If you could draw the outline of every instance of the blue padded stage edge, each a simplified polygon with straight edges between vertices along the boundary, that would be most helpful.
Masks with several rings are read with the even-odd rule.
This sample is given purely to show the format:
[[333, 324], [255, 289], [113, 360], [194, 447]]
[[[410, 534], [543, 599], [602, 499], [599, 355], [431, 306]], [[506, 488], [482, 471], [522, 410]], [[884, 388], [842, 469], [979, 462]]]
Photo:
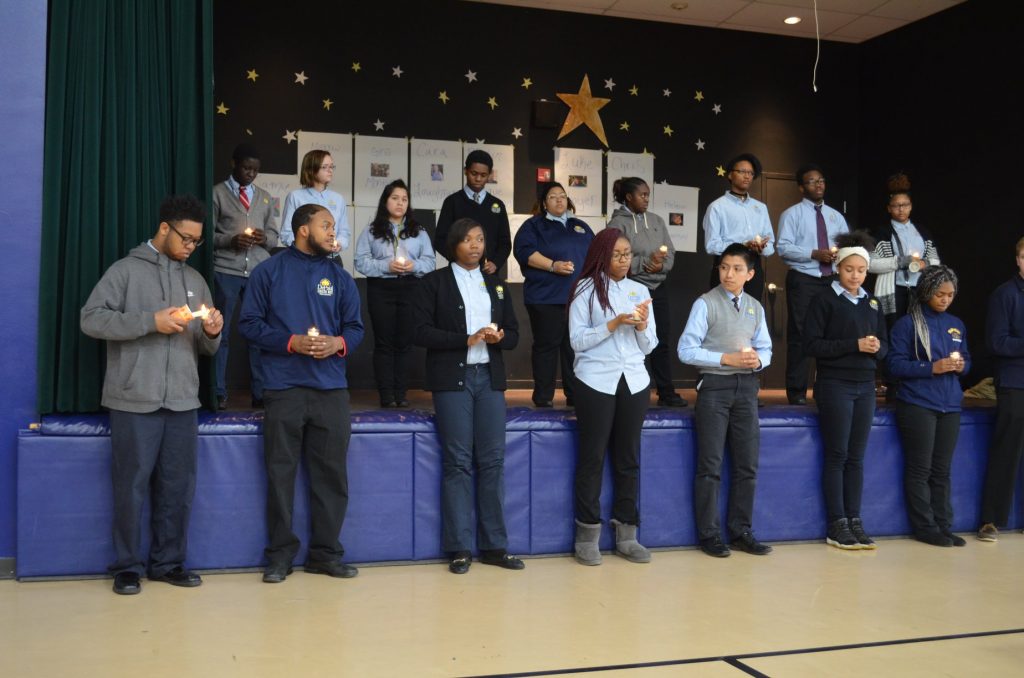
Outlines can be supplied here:
[[[17, 576], [25, 577], [103, 573], [112, 559], [109, 431], [105, 416], [64, 416], [45, 419], [40, 432], [21, 432], [18, 445]], [[430, 413], [367, 412], [354, 414], [349, 459], [350, 506], [341, 536], [350, 562], [402, 561], [440, 558], [440, 451]], [[255, 567], [263, 564], [265, 487], [260, 414], [204, 415], [200, 416], [198, 479], [191, 523], [188, 566], [200, 569]], [[569, 413], [515, 408], [508, 410], [505, 505], [511, 552], [522, 554], [569, 553], [573, 547], [572, 482], [576, 442], [575, 419]], [[809, 408], [769, 407], [761, 412], [761, 456], [754, 526], [759, 537], [767, 541], [824, 539], [824, 507], [820, 489], [821, 453], [816, 414]], [[650, 547], [691, 546], [696, 540], [692, 503], [695, 445], [692, 411], [651, 410], [643, 430], [640, 479], [641, 541]], [[863, 519], [873, 535], [900, 535], [908, 532], [902, 489], [902, 455], [892, 411], [881, 407], [876, 415], [866, 461]], [[953, 497], [956, 531], [975, 530], [993, 410], [976, 408], [965, 410], [953, 470]], [[308, 535], [307, 499], [301, 476], [294, 521], [304, 544]], [[602, 503], [606, 518], [610, 512], [610, 472], [606, 469]], [[606, 528], [601, 548], [613, 547]], [[1020, 503], [1011, 522], [1020, 524]]]

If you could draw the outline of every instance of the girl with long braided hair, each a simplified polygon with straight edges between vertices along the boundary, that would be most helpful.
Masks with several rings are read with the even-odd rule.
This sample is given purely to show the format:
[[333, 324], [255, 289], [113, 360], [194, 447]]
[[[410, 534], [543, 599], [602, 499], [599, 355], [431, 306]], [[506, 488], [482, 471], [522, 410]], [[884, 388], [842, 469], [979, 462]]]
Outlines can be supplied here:
[[952, 456], [958, 438], [961, 406], [963, 396], [959, 378], [971, 366], [963, 321], [946, 311], [958, 292], [958, 280], [954, 271], [945, 265], [931, 265], [921, 272], [909, 306], [909, 313], [895, 323], [890, 339], [891, 345], [887, 360], [889, 372], [902, 381], [896, 396], [896, 414], [905, 460], [904, 488], [909, 517], [915, 538], [927, 544], [944, 547], [965, 545], [965, 540], [951, 532], [953, 516], [950, 498], [950, 472]]

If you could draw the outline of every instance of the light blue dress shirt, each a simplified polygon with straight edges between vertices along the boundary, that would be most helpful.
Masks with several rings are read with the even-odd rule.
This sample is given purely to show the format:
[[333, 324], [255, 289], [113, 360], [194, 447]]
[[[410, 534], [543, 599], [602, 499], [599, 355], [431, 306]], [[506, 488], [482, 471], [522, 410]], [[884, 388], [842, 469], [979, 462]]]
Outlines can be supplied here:
[[285, 200], [279, 238], [282, 246], [291, 246], [294, 241], [294, 235], [291, 224], [293, 214], [298, 207], [307, 204], [316, 204], [326, 207], [335, 220], [335, 233], [342, 250], [348, 249], [350, 244], [351, 232], [347, 217], [346, 201], [340, 193], [327, 189], [322, 192], [318, 191], [311, 187], [305, 187], [289, 193]]
[[831, 286], [836, 295], [843, 297], [855, 305], [859, 303], [860, 300], [869, 296], [862, 286], [858, 288], [858, 293], [856, 296], [847, 291], [837, 280], [832, 280]]
[[[478, 198], [477, 202], [482, 205], [488, 194], [488, 192], [485, 187], [478, 194]], [[474, 192], [468, 185], [464, 187], [464, 191], [469, 199], [473, 201]]]
[[756, 234], [766, 241], [762, 254], [767, 257], [774, 253], [774, 236], [766, 204], [748, 196], [743, 200], [727, 190], [724, 195], [711, 203], [705, 213], [703, 223], [706, 253], [720, 255], [731, 243], [744, 243], [753, 239]]
[[[723, 353], [710, 351], [702, 347], [709, 330], [707, 308], [704, 298], [698, 297], [691, 308], [690, 314], [677, 346], [677, 354], [681, 362], [699, 367], [712, 368], [721, 367]], [[772, 353], [772, 343], [764, 312], [763, 306], [760, 310], [759, 326], [749, 346], [758, 354], [761, 365], [756, 371], [760, 371], [770, 365]], [[742, 291], [739, 297], [725, 290], [730, 300], [742, 297]], [[740, 350], [745, 347], [736, 347]]]
[[414, 266], [413, 275], [420, 277], [434, 270], [436, 263], [436, 257], [430, 241], [429, 234], [422, 228], [415, 238], [400, 238], [396, 235], [401, 232], [402, 226], [390, 223], [390, 232], [394, 238], [383, 239], [374, 237], [370, 226], [364, 229], [357, 240], [354, 255], [354, 266], [358, 272], [368, 277], [389, 278], [399, 277], [390, 271], [390, 264], [398, 256], [403, 256], [412, 261]]
[[[924, 256], [925, 246], [924, 240], [911, 221], [902, 224], [892, 219], [891, 221], [894, 232], [894, 239], [898, 238], [902, 249], [902, 256], [908, 256], [912, 253], [916, 252], [920, 258]], [[899, 270], [896, 274], [896, 285], [911, 287], [916, 287], [921, 272], [914, 272]], [[892, 250], [896, 256], [900, 258], [900, 253], [894, 241]]]
[[[451, 266], [464, 303], [467, 332], [471, 335], [491, 323], [491, 300], [483, 276], [479, 267], [469, 270], [453, 262]], [[466, 364], [470, 365], [489, 363], [489, 355], [486, 342], [482, 341], [468, 348]]]
[[[225, 182], [230, 192], [240, 200], [240, 183], [230, 174], [228, 178]], [[251, 184], [246, 187], [246, 193], [250, 203], [251, 204], [254, 199], [255, 193], [255, 187]]]
[[647, 328], [641, 333], [634, 326], [622, 325], [613, 332], [608, 331], [607, 323], [618, 315], [633, 312], [636, 306], [650, 298], [649, 290], [642, 284], [626, 278], [620, 281], [602, 278], [608, 282], [608, 297], [611, 310], [602, 309], [590, 281], [581, 283], [579, 292], [570, 306], [569, 315], [570, 343], [575, 352], [574, 372], [576, 377], [596, 391], [611, 395], [615, 395], [620, 378], [624, 375], [630, 391], [633, 395], [650, 387], [650, 377], [644, 365], [644, 358], [658, 345], [653, 310], [649, 307]]
[[[813, 277], [821, 277], [819, 262], [810, 257], [811, 250], [818, 249], [817, 226], [817, 216], [814, 202], [807, 198], [783, 211], [780, 218], [777, 248], [780, 256], [791, 269]], [[821, 210], [824, 217], [828, 239], [828, 247], [835, 245], [835, 236], [850, 232], [847, 223], [841, 212], [823, 204]]]

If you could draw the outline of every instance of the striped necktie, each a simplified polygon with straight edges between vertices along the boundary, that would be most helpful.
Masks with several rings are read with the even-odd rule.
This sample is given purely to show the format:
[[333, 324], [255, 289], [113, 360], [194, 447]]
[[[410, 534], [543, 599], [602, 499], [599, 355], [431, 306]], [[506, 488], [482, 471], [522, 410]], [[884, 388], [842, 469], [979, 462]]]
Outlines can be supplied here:
[[250, 208], [250, 200], [247, 194], [246, 187], [244, 186], [239, 186], [239, 195], [242, 205], [247, 212]]

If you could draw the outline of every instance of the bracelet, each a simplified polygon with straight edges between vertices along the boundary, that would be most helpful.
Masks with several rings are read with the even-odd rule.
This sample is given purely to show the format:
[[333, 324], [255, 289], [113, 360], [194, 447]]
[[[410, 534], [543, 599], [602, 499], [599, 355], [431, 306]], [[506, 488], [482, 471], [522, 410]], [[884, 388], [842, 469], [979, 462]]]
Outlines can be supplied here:
[[549, 272], [554, 272], [555, 260], [552, 260], [551, 264], [549, 268]]

